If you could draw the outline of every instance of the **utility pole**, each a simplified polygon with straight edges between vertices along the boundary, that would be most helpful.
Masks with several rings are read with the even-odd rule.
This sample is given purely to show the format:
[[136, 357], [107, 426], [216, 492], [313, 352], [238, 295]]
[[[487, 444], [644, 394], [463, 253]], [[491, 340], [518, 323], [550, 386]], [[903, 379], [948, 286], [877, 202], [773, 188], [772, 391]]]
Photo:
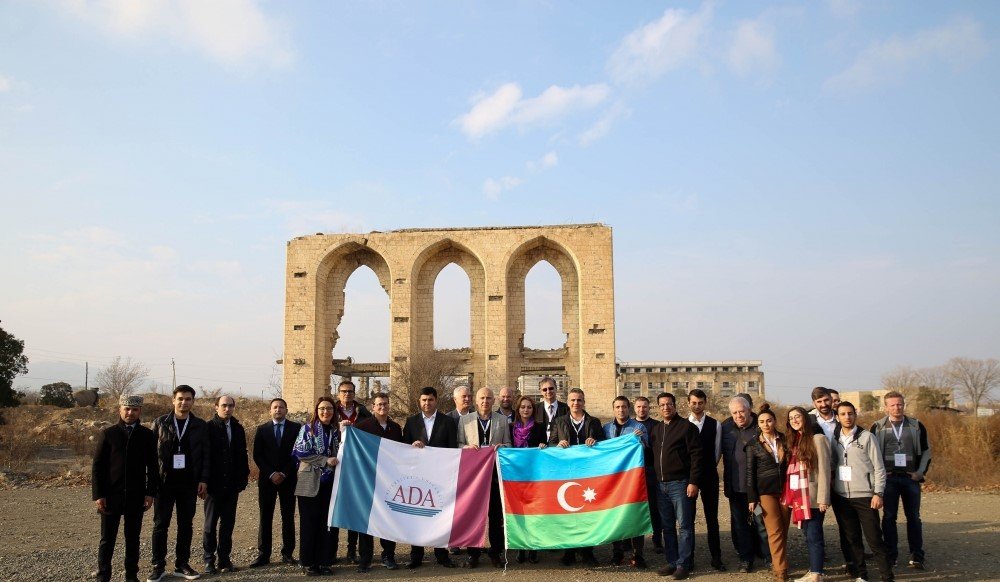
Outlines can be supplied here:
[[85, 390], [89, 390], [89, 362], [85, 362]]
[[174, 359], [172, 357], [171, 361], [172, 371], [172, 383], [171, 392], [177, 386], [176, 375], [176, 368]]

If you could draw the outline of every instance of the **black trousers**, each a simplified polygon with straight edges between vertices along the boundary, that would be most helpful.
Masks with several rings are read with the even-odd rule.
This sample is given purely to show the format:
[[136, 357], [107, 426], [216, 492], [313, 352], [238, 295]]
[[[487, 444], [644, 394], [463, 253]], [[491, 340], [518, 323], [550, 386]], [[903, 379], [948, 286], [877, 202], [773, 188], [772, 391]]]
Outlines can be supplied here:
[[868, 578], [867, 566], [864, 555], [864, 544], [862, 534], [870, 547], [883, 582], [893, 582], [894, 577], [883, 540], [878, 511], [871, 508], [871, 497], [853, 498], [846, 498], [834, 493], [831, 497], [834, 512], [840, 529], [843, 533], [848, 544], [856, 576], [864, 579]]
[[159, 490], [154, 506], [154, 521], [151, 546], [152, 562], [153, 567], [166, 567], [167, 540], [170, 523], [175, 505], [177, 514], [177, 536], [175, 544], [175, 567], [189, 564], [193, 531], [193, 519], [195, 514], [197, 498], [197, 482], [172, 482], [168, 479]]
[[112, 573], [112, 559], [120, 525], [124, 519], [125, 552], [124, 563], [124, 571], [126, 576], [137, 576], [139, 567], [140, 547], [140, 533], [144, 513], [142, 502], [129, 504], [123, 513], [119, 511], [107, 514], [102, 514], [100, 518], [100, 530], [101, 538], [98, 553], [98, 579], [104, 581], [110, 580]]
[[658, 506], [658, 488], [654, 468], [650, 466], [645, 467], [648, 504], [649, 505], [652, 528], [652, 538], [654, 545], [658, 546], [662, 545], [662, 526]]
[[[374, 537], [368, 534], [358, 533], [358, 540], [359, 565], [367, 567], [370, 566], [373, 560], [374, 546]], [[396, 548], [396, 542], [390, 540], [380, 539], [380, 544], [382, 549], [381, 558], [385, 559], [389, 557], [394, 557]]]
[[[489, 547], [488, 554], [492, 557], [496, 558], [502, 555], [505, 543], [504, 528], [504, 517], [498, 482], [495, 473], [491, 485], [488, 513], [488, 533]], [[470, 557], [476, 557], [480, 556], [482, 552], [482, 548], [468, 548]]]
[[625, 551], [628, 550], [632, 552], [633, 557], [642, 557], [645, 538], [643, 535], [629, 539], [616, 541], [612, 543], [613, 556], [624, 556]]
[[[707, 534], [709, 550], [713, 560], [721, 560], [721, 545], [719, 521], [719, 481], [717, 479], [699, 483], [699, 497], [701, 498], [702, 506], [707, 527]], [[695, 504], [695, 512], [697, 512], [697, 504]]]
[[335, 528], [328, 528], [327, 521], [332, 485], [332, 481], [320, 485], [319, 493], [314, 497], [298, 496], [300, 519], [300, 562], [303, 567], [328, 567], [333, 564], [339, 539], [339, 530]]
[[223, 565], [231, 564], [232, 537], [236, 519], [236, 515], [239, 493], [228, 495], [216, 496], [208, 495], [204, 502], [204, 517], [203, 540], [204, 560], [206, 564], [215, 562], [216, 550], [218, 554], [218, 564]]
[[275, 486], [267, 477], [258, 481], [258, 503], [260, 516], [258, 534], [258, 556], [270, 559], [272, 551], [272, 527], [276, 500], [280, 505], [282, 544], [280, 552], [282, 556], [292, 557], [296, 545], [294, 517], [295, 513], [295, 479], [287, 479], [279, 486]]
[[[412, 546], [410, 554], [410, 560], [416, 563], [420, 563], [423, 559], [425, 552], [425, 548], [421, 546]], [[433, 549], [436, 561], [440, 563], [445, 562], [450, 560], [449, 554], [447, 548], [435, 548]]]

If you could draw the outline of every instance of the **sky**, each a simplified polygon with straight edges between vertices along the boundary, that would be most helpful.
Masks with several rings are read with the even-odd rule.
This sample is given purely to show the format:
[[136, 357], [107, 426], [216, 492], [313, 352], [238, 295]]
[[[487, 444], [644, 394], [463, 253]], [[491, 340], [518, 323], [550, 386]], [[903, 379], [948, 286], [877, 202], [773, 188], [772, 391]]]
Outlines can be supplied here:
[[[932, 366], [954, 357], [1000, 357], [1000, 61], [997, 50], [1000, 8], [995, 2], [599, 2], [334, 2], [9, 0], [0, 7], [0, 326], [25, 341], [31, 371], [14, 384], [33, 388], [58, 379], [82, 386], [85, 361], [92, 373], [120, 354], [146, 364], [152, 381], [168, 386], [173, 359], [179, 383], [270, 394], [282, 349], [285, 242], [303, 234], [441, 227], [605, 223], [613, 228], [618, 360], [762, 359], [770, 398], [800, 402], [816, 384], [847, 390], [878, 388], [881, 376], [898, 365]], [[388, 298], [364, 268], [351, 277], [336, 357], [388, 361]], [[528, 274], [526, 345], [546, 348], [560, 344], [558, 275], [544, 262]], [[467, 346], [469, 282], [454, 264], [436, 282], [435, 342], [441, 347]]]

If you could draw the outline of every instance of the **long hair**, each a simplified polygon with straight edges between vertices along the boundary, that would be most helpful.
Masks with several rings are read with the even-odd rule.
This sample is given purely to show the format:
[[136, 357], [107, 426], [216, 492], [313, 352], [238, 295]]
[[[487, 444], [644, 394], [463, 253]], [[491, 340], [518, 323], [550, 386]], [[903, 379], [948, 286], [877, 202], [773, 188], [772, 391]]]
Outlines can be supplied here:
[[817, 452], [813, 437], [814, 437], [813, 427], [806, 410], [802, 407], [798, 406], [792, 408], [788, 412], [788, 417], [794, 412], [798, 412], [802, 417], [802, 426], [801, 431], [796, 431], [786, 419], [788, 433], [790, 436], [790, 441], [789, 446], [793, 449], [797, 449], [797, 457], [800, 463], [805, 463], [811, 472], [817, 470]]
[[320, 422], [318, 414], [318, 408], [321, 402], [325, 402], [330, 403], [334, 408], [334, 417], [331, 422], [336, 425], [337, 421], [337, 416], [338, 412], [337, 402], [330, 396], [322, 396], [317, 399], [309, 422], [314, 427], [318, 426]]
[[514, 421], [517, 422], [521, 420], [520, 409], [522, 403], [526, 401], [530, 403], [532, 407], [530, 418], [534, 418], [536, 405], [534, 401], [531, 397], [522, 395], [518, 400], [516, 405], [514, 408]]

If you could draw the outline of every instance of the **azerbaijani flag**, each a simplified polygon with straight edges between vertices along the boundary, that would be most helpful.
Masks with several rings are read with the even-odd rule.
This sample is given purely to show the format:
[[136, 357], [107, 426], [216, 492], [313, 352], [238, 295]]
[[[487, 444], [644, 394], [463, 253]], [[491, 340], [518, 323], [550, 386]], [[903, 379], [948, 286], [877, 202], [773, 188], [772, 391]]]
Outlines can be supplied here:
[[560, 549], [592, 546], [652, 533], [645, 478], [643, 449], [639, 437], [629, 434], [598, 443], [592, 447], [504, 448], [498, 449], [499, 472], [505, 518], [506, 547], [510, 549]]
[[339, 462], [333, 484], [328, 524], [415, 546], [446, 547], [484, 547], [490, 485], [495, 465], [494, 449], [453, 449], [430, 447], [419, 449], [393, 441], [347, 426], [338, 455]]

